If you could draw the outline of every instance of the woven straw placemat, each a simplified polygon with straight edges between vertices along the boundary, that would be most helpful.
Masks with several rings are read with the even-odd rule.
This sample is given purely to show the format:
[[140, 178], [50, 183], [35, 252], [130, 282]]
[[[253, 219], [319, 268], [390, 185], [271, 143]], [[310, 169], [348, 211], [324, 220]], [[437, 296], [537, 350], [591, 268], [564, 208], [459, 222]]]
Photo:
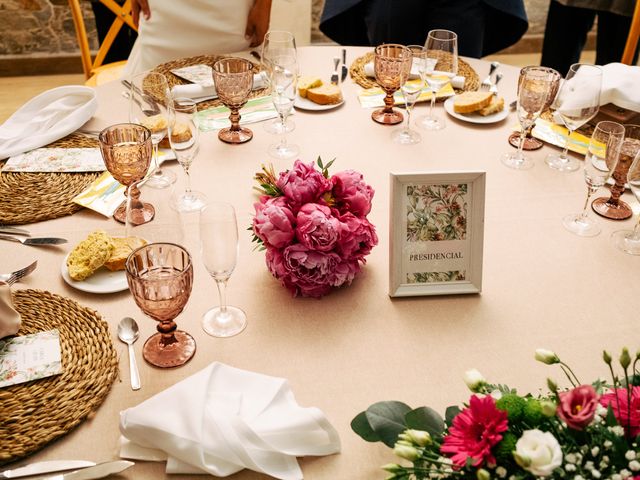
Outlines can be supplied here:
[[[101, 172], [71, 173], [38, 173], [16, 172], [1, 172], [0, 177], [0, 224], [24, 224], [47, 220], [73, 214], [83, 208], [72, 202], [73, 198], [85, 189], [99, 176]], [[47, 147], [78, 148], [89, 148], [98, 146], [97, 139], [74, 133], [47, 146]]]
[[[157, 66], [151, 71], [164, 74], [167, 79], [170, 88], [179, 85], [186, 85], [192, 83], [173, 74], [170, 70], [201, 64], [207, 65], [213, 67], [215, 62], [228, 56], [216, 55], [201, 55], [197, 56], [189, 57], [167, 62]], [[222, 102], [218, 98], [198, 103], [197, 107], [199, 111], [214, 107], [222, 106]], [[249, 98], [254, 98], [265, 95], [266, 88], [251, 90]], [[252, 62], [254, 66], [254, 73], [260, 72], [262, 67]]]
[[118, 362], [107, 325], [97, 312], [81, 306], [74, 301], [45, 291], [35, 290], [18, 290], [13, 293], [14, 306], [22, 317], [21, 335], [56, 329], [60, 332], [63, 374], [0, 389], [0, 464], [11, 462], [34, 452], [53, 440], [69, 432], [88, 416], [92, 415], [103, 401], [118, 373]]
[[[373, 62], [374, 58], [374, 52], [370, 52], [354, 60], [349, 70], [352, 78], [357, 84], [364, 88], [368, 88], [379, 87], [374, 79], [365, 75], [364, 68], [367, 63]], [[457, 75], [466, 77], [465, 84], [463, 89], [456, 89], [456, 92], [467, 91], [473, 91], [478, 90], [480, 83], [478, 73], [466, 62], [459, 58], [458, 61], [458, 71]]]

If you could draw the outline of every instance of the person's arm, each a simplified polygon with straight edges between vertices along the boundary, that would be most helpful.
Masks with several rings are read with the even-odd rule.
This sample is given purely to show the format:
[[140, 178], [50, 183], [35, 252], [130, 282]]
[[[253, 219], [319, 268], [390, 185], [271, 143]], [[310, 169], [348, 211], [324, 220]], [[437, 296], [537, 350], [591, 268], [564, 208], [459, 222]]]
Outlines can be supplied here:
[[134, 24], [138, 27], [139, 25], [139, 21], [140, 11], [144, 16], [145, 20], [149, 20], [151, 13], [149, 5], [147, 0], [131, 0], [132, 12], [132, 16]]
[[[272, 0], [255, 0], [254, 4], [251, 9], [248, 16], [245, 34], [245, 38], [251, 39], [250, 47], [255, 47], [259, 45], [263, 42], [264, 37], [268, 30], [269, 26]], [[146, 0], [138, 0], [141, 1], [145, 1], [146, 4]]]

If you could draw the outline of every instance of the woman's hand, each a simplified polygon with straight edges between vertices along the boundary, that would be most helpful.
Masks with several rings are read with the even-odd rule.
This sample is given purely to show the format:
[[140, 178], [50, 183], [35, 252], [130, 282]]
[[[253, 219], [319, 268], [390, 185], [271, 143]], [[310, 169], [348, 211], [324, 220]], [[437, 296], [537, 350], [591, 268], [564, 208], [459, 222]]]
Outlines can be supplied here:
[[136, 27], [140, 26], [139, 25], [139, 21], [140, 11], [143, 15], [146, 21], [150, 19], [151, 13], [149, 5], [147, 0], [131, 0], [132, 11], [132, 15], [133, 21]]
[[[268, 30], [269, 26], [272, 0], [255, 0], [254, 4], [249, 13], [244, 37], [251, 40], [250, 47], [255, 47], [259, 45], [263, 42], [264, 37]], [[146, 3], [147, 0], [138, 0]]]

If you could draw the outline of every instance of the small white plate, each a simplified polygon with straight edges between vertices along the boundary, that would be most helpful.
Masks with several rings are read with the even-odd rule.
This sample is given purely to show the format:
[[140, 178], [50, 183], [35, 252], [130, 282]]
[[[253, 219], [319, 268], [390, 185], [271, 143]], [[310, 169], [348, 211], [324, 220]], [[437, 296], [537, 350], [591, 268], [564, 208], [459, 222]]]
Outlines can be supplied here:
[[128, 289], [128, 285], [125, 271], [111, 271], [103, 267], [99, 268], [95, 273], [83, 281], [75, 281], [69, 275], [66, 263], [68, 256], [67, 254], [61, 266], [61, 274], [66, 283], [72, 287], [85, 292], [102, 294], [120, 292]]
[[318, 104], [300, 96], [301, 95], [297, 94], [294, 104], [295, 108], [303, 110], [316, 111], [321, 111], [334, 109], [344, 104], [344, 99], [340, 102], [335, 104], [323, 105]]
[[472, 123], [481, 124], [486, 124], [495, 123], [501, 121], [507, 117], [509, 113], [508, 109], [506, 108], [499, 112], [486, 116], [475, 113], [465, 114], [461, 114], [454, 111], [453, 104], [455, 100], [455, 97], [451, 97], [444, 102], [444, 107], [448, 114], [460, 120]]

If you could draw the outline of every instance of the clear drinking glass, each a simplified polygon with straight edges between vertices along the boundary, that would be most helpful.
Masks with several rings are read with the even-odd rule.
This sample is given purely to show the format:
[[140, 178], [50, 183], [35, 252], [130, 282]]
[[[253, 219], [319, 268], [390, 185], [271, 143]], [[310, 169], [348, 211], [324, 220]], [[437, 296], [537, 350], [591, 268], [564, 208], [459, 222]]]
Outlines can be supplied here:
[[[298, 64], [295, 57], [288, 56], [272, 58], [273, 64], [269, 73], [269, 81], [271, 92], [272, 100], [281, 120], [282, 126], [286, 125], [286, 120], [292, 110], [297, 93]], [[290, 159], [295, 157], [299, 154], [300, 150], [297, 145], [287, 143], [286, 137], [287, 129], [283, 127], [279, 143], [270, 144], [268, 152], [271, 156], [281, 159]]]
[[568, 131], [567, 141], [564, 149], [560, 155], [550, 154], [546, 157], [545, 161], [550, 168], [565, 172], [574, 171], [580, 167], [577, 160], [568, 156], [568, 151], [571, 141], [571, 134], [594, 117], [599, 110], [602, 81], [602, 68], [597, 66], [586, 64], [573, 64], [561, 85], [552, 106], [558, 116], [559, 115]]
[[533, 167], [533, 162], [527, 157], [523, 153], [524, 142], [528, 129], [532, 127], [542, 112], [548, 106], [548, 99], [552, 91], [553, 81], [554, 78], [545, 67], [530, 66], [522, 69], [518, 84], [517, 113], [521, 128], [520, 138], [517, 152], [511, 152], [503, 155], [501, 159], [502, 163], [509, 168], [518, 169], [527, 169]]
[[[261, 62], [262, 69], [266, 72], [267, 78], [270, 76], [274, 63], [274, 59], [279, 58], [297, 58], [297, 52], [295, 38], [292, 32], [271, 30], [266, 33], [262, 47]], [[278, 135], [290, 132], [295, 129], [295, 125], [293, 121], [288, 118], [284, 121], [282, 117], [269, 121], [264, 123], [264, 129], [269, 133]]]
[[159, 322], [157, 326], [158, 332], [147, 339], [143, 348], [143, 358], [152, 365], [162, 368], [181, 366], [193, 357], [196, 349], [195, 339], [186, 332], [178, 330], [174, 320], [183, 310], [191, 294], [193, 281], [193, 268], [191, 256], [181, 246], [168, 243], [152, 243], [139, 248], [130, 254], [125, 265], [128, 284], [135, 301], [142, 312]]
[[589, 200], [596, 191], [605, 184], [615, 169], [617, 164], [624, 139], [625, 130], [623, 125], [610, 121], [603, 121], [598, 123], [591, 137], [583, 168], [585, 181], [587, 185], [587, 196], [582, 213], [568, 215], [563, 218], [563, 224], [566, 229], [579, 236], [594, 236], [599, 234], [601, 229], [595, 220], [588, 215]]
[[428, 130], [439, 130], [445, 127], [444, 121], [435, 117], [433, 108], [438, 91], [453, 79], [457, 73], [458, 69], [458, 59], [457, 34], [451, 31], [438, 29], [429, 31], [424, 48], [426, 55], [426, 60], [424, 64], [423, 77], [427, 85], [430, 87], [432, 94], [430, 105], [429, 114], [423, 117], [419, 120], [419, 125]]
[[[640, 214], [633, 230], [621, 230], [617, 231], [612, 234], [612, 240], [617, 248], [628, 254], [635, 255], [640, 255]], [[640, 152], [638, 152], [627, 173], [627, 180], [629, 187], [640, 203]]]
[[161, 73], [145, 72], [133, 76], [130, 82], [129, 121], [147, 127], [151, 132], [153, 147], [153, 166], [152, 175], [148, 181], [150, 186], [154, 188], [167, 188], [175, 181], [176, 175], [172, 172], [160, 168], [158, 149], [159, 144], [168, 133], [169, 111], [171, 100], [170, 92], [166, 78]]
[[406, 81], [410, 73], [413, 55], [410, 50], [403, 45], [393, 44], [385, 44], [375, 47], [374, 65], [375, 77], [378, 84], [386, 94], [384, 99], [385, 107], [374, 111], [371, 116], [375, 122], [388, 125], [394, 125], [403, 122], [403, 115], [398, 111], [393, 109], [394, 101], [393, 95], [395, 91], [399, 90]]
[[190, 183], [190, 168], [199, 151], [199, 130], [194, 121], [194, 116], [197, 112], [197, 105], [191, 98], [174, 98], [173, 103], [173, 112], [169, 126], [169, 139], [171, 147], [175, 153], [180, 164], [184, 170], [186, 183], [185, 190], [174, 197], [175, 205], [178, 210], [189, 212], [200, 210], [206, 204], [206, 197], [204, 193], [192, 190]]
[[[407, 113], [407, 122], [405, 128], [396, 129], [392, 134], [392, 140], [397, 143], [404, 144], [413, 144], [421, 142], [421, 135], [416, 131], [411, 129], [411, 115], [416, 102], [425, 84], [421, 74], [419, 79], [409, 79], [402, 85], [401, 90], [405, 102], [405, 106]], [[410, 45], [406, 47], [412, 52], [412, 64], [411, 71], [415, 71], [421, 72], [427, 55], [422, 46], [414, 45]]]
[[238, 242], [238, 232], [235, 211], [231, 204], [213, 202], [206, 205], [200, 212], [200, 230], [201, 254], [205, 267], [216, 283], [219, 295], [220, 305], [209, 310], [204, 314], [202, 324], [206, 334], [217, 337], [229, 337], [238, 334], [245, 328], [247, 323], [246, 314], [239, 308], [226, 305], [226, 285], [236, 265], [239, 247]]
[[250, 141], [253, 137], [253, 133], [250, 129], [240, 126], [240, 110], [247, 101], [253, 85], [253, 64], [246, 59], [234, 57], [220, 59], [213, 65], [213, 77], [216, 91], [221, 101], [230, 111], [231, 126], [220, 130], [217, 137], [222, 141], [233, 144], [238, 144]]

